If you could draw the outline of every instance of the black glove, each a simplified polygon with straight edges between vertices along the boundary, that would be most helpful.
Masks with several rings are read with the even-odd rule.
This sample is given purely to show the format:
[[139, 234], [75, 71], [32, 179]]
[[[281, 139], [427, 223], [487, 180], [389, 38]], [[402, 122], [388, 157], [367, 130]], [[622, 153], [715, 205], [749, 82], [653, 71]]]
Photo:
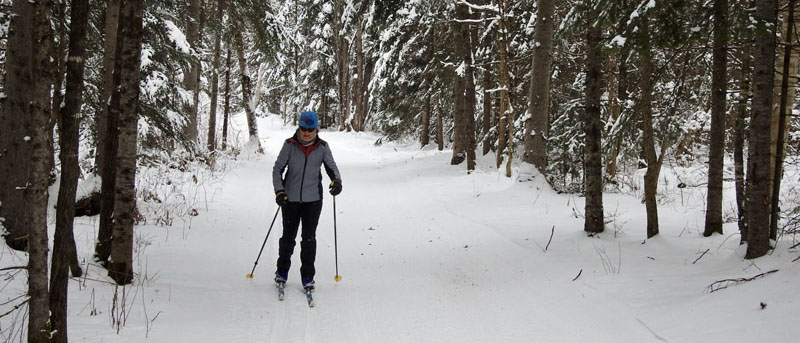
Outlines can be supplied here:
[[279, 206], [283, 207], [284, 206], [288, 203], [288, 195], [282, 190], [276, 192], [276, 202]]
[[342, 185], [340, 180], [336, 179], [335, 179], [330, 182], [329, 190], [331, 195], [335, 196], [341, 193], [342, 189]]

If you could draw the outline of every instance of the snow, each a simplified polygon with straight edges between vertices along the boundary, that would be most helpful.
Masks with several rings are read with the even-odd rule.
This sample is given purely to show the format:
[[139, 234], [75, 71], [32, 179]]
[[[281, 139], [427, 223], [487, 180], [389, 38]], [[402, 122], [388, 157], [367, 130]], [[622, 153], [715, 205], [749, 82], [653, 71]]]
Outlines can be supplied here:
[[609, 44], [612, 46], [616, 46], [623, 47], [625, 44], [627, 40], [627, 38], [623, 36], [617, 35], [611, 40]]
[[169, 32], [169, 38], [175, 45], [177, 49], [184, 53], [189, 54], [191, 51], [191, 47], [186, 38], [184, 33], [182, 32], [180, 28], [171, 21], [167, 20], [165, 24]]
[[[318, 232], [316, 308], [308, 308], [299, 284], [299, 243], [284, 300], [279, 302], [272, 279], [281, 229], [280, 219], [275, 224], [252, 279], [247, 279], [276, 210], [270, 175], [276, 152], [294, 128], [282, 126], [280, 117], [259, 118], [259, 132], [265, 155], [250, 151], [233, 160], [220, 159], [214, 172], [143, 169], [139, 191], [161, 184], [154, 194], [184, 195], [170, 227], [141, 222], [135, 229], [135, 284], [126, 288], [127, 322], [118, 331], [112, 325], [114, 285], [92, 280], [110, 280], [99, 266], [89, 264], [87, 278], [70, 282], [69, 314], [70, 342], [679, 342], [791, 341], [799, 334], [800, 304], [795, 292], [800, 276], [796, 251], [787, 249], [793, 243], [783, 239], [774, 253], [753, 261], [744, 260], [734, 222], [725, 224], [725, 234], [702, 238], [704, 191], [703, 187], [674, 188], [681, 169], [664, 170], [660, 209], [661, 235], [645, 241], [645, 208], [638, 196], [606, 192], [607, 231], [592, 238], [583, 233], [583, 198], [573, 194], [556, 194], [530, 165], [514, 164], [514, 176], [507, 178], [494, 168], [494, 156], [479, 157], [477, 171], [467, 175], [464, 166], [450, 166], [451, 150], [419, 149], [416, 142], [373, 144], [381, 137], [370, 133], [320, 132], [330, 145], [343, 176], [343, 192], [336, 200], [339, 282], [335, 282], [333, 201], [326, 192]], [[81, 261], [90, 261], [98, 217], [76, 219], [76, 240]], [[717, 280], [752, 276], [774, 269], [780, 272], [711, 293], [707, 287]], [[0, 245], [0, 267], [25, 264], [26, 256]], [[2, 303], [24, 292], [24, 279], [18, 276], [2, 293]], [[232, 136], [247, 135], [241, 113], [231, 119], [236, 128]], [[726, 183], [726, 204], [733, 202], [731, 185]], [[195, 217], [178, 215], [191, 207], [200, 213]], [[0, 319], [4, 331], [13, 316]], [[201, 183], [188, 181], [197, 174]], [[146, 203], [143, 212], [157, 203]]]

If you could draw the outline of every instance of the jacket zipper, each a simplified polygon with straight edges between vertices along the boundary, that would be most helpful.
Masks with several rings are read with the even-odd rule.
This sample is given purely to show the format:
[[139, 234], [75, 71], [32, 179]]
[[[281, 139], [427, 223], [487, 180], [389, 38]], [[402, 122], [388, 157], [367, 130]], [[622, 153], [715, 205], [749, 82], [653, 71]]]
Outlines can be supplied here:
[[303, 152], [305, 157], [304, 160], [304, 165], [301, 179], [300, 196], [300, 201], [302, 204], [303, 200], [303, 192], [305, 175], [308, 157], [309, 156], [304, 153], [306, 152]]

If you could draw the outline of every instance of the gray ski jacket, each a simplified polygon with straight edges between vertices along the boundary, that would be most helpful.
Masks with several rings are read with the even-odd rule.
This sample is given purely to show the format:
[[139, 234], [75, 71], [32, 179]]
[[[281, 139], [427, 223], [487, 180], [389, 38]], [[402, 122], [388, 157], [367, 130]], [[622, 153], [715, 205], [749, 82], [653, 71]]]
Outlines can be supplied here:
[[328, 144], [317, 136], [312, 144], [306, 147], [301, 144], [295, 135], [284, 142], [273, 168], [273, 184], [275, 192], [285, 191], [290, 202], [314, 202], [322, 199], [323, 193], [321, 167], [323, 163], [327, 174], [331, 180], [337, 179], [341, 182], [341, 175], [335, 162]]

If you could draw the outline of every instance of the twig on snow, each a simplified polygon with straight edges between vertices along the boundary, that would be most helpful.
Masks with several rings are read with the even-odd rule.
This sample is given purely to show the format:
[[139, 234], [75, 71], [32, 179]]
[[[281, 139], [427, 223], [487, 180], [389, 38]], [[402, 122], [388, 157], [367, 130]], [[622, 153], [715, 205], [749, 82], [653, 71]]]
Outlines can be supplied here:
[[710, 248], [708, 249], [701, 254], [692, 264], [694, 264], [702, 258], [710, 249]]
[[551, 234], [547, 244], [545, 248], [545, 250], [546, 252], [552, 240], [554, 233], [555, 226], [553, 226], [551, 230]]
[[572, 279], [572, 281], [574, 281], [578, 279], [581, 275], [582, 271], [582, 269], [581, 269], [578, 274], [577, 274], [575, 278]]
[[727, 279], [716, 281], [707, 287], [710, 293], [729, 287], [729, 286], [755, 280], [756, 279], [779, 271], [777, 269], [773, 270], [758, 274], [752, 277], [748, 278]]

